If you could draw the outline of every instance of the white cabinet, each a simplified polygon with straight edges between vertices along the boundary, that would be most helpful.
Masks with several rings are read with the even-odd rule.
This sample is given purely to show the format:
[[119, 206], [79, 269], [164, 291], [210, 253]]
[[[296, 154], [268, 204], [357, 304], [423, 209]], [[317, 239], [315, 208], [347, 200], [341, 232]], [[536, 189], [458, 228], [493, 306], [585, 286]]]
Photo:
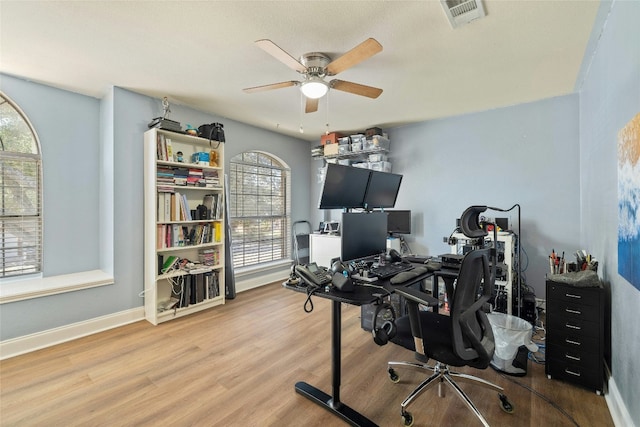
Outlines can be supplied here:
[[[225, 303], [224, 270], [224, 172], [224, 144], [184, 134], [157, 129], [152, 129], [144, 133], [144, 282], [145, 318], [154, 325]], [[164, 271], [166, 265], [172, 266]]]
[[331, 260], [335, 258], [340, 258], [341, 254], [341, 236], [325, 234], [310, 234], [310, 262], [315, 262], [318, 266], [331, 267]]

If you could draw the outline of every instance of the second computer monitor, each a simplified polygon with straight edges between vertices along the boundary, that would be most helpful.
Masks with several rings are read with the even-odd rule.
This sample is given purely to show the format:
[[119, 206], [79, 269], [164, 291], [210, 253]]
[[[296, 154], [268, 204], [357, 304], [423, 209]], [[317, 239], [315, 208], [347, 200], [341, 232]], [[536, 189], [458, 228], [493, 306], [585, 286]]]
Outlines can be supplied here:
[[346, 262], [353, 261], [375, 256], [380, 254], [386, 252], [387, 224], [387, 214], [384, 212], [374, 212], [370, 213], [342, 213], [341, 236], [341, 261]]
[[371, 171], [366, 193], [364, 197], [364, 207], [370, 210], [380, 208], [394, 208], [403, 176], [403, 175], [396, 174], [378, 171]]
[[386, 213], [388, 214], [387, 231], [390, 234], [411, 234], [411, 210], [387, 210]]

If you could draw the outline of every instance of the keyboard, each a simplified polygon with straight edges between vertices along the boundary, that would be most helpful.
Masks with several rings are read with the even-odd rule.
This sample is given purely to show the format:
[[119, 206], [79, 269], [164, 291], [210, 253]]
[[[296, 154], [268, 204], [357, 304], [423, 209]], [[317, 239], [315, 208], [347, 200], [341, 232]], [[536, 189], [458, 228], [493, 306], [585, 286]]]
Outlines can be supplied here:
[[403, 263], [392, 263], [390, 264], [386, 264], [382, 266], [374, 267], [369, 270], [369, 274], [376, 276], [382, 279], [386, 279], [392, 277], [401, 272], [410, 270], [414, 268], [412, 265]]

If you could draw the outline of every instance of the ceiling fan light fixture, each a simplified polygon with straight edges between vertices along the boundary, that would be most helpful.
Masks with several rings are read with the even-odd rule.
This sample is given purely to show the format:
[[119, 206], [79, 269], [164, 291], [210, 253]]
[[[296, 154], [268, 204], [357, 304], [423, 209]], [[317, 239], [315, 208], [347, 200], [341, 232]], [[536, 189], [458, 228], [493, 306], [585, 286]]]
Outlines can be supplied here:
[[300, 90], [307, 98], [316, 99], [323, 97], [328, 91], [328, 84], [318, 77], [314, 76], [301, 84]]

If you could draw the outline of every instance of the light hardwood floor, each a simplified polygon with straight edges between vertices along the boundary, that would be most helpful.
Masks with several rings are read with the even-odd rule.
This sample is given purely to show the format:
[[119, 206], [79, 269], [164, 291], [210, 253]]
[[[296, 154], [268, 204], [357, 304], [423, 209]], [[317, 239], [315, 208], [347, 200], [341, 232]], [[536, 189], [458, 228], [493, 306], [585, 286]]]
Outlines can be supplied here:
[[[157, 326], [143, 321], [0, 362], [0, 426], [340, 426], [346, 424], [294, 391], [295, 381], [304, 380], [330, 393], [330, 301], [313, 298], [315, 309], [310, 315], [303, 311], [304, 295], [283, 289], [278, 283], [238, 294], [225, 305]], [[614, 426], [604, 398], [586, 390], [545, 377], [543, 365], [530, 365], [527, 377], [506, 377], [491, 369], [480, 371], [461, 369], [502, 385], [516, 409], [514, 414], [505, 414], [499, 407], [495, 393], [473, 385], [462, 385], [492, 426], [569, 426], [576, 425], [557, 408], [563, 410], [581, 426]], [[360, 307], [342, 305], [342, 368], [341, 400], [382, 426], [401, 426], [399, 404], [424, 376], [411, 371], [400, 372], [402, 381], [395, 385], [387, 378], [386, 365], [387, 360], [412, 360], [413, 354], [395, 345], [377, 346], [369, 333], [360, 328]], [[410, 408], [417, 426], [479, 426], [478, 421], [451, 389], [444, 398], [438, 398], [436, 390], [428, 390]], [[553, 403], [549, 402], [523, 387], [529, 387]]]

